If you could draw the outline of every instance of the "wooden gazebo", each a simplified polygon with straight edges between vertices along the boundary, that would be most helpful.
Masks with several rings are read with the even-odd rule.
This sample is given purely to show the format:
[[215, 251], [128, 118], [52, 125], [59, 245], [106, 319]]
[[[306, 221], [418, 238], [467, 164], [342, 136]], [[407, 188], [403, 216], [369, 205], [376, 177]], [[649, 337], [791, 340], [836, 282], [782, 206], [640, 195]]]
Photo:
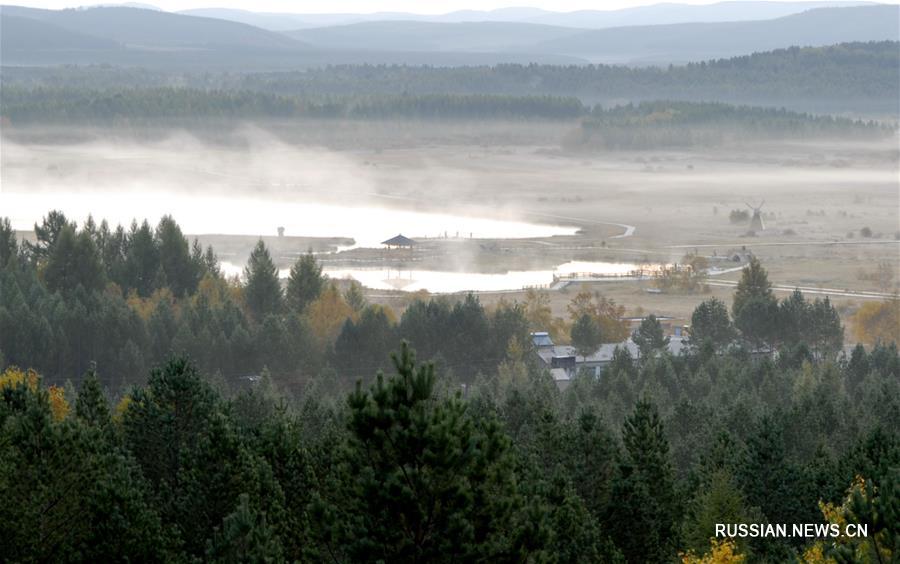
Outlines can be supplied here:
[[404, 248], [412, 249], [412, 248], [416, 243], [415, 241], [406, 237], [401, 234], [394, 237], [382, 242], [381, 244], [386, 246], [388, 249], [397, 248], [401, 249]]

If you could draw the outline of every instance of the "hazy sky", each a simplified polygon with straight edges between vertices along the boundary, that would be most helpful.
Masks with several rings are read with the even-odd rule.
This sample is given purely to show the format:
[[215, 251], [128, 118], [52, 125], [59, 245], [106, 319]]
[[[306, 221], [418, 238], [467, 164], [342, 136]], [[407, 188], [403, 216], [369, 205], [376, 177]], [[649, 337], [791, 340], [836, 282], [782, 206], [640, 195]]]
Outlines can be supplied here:
[[[486, 0], [133, 0], [155, 5], [166, 10], [176, 10], [207, 7], [222, 7], [244, 9], [256, 11], [307, 13], [366, 13], [382, 11], [398, 11], [418, 13], [443, 13], [463, 9], [474, 9], [483, 10], [526, 5], [556, 11], [570, 11], [584, 9], [614, 9], [651, 4], [655, 2], [644, 0]], [[82, 0], [5, 0], [4, 3], [54, 9], [101, 3]], [[714, 2], [699, 0], [670, 0], [674, 2], [693, 4], [709, 4]], [[881, 0], [885, 3], [899, 4], [900, 0]]]

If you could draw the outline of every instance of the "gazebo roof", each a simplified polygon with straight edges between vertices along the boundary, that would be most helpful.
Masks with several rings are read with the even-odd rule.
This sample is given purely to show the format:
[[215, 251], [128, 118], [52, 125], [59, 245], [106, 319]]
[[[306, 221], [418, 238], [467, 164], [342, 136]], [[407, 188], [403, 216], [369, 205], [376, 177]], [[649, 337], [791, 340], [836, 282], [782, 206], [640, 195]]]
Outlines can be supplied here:
[[416, 242], [406, 237], [399, 233], [398, 235], [381, 243], [382, 245], [395, 246], [413, 246]]

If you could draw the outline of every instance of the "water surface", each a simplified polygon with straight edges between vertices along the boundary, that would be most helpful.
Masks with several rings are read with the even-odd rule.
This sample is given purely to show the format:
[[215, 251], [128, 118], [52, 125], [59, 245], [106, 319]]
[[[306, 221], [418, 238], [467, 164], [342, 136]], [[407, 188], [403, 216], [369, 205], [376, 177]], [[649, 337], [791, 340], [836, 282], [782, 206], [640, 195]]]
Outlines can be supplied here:
[[[433, 293], [453, 293], [471, 291], [483, 292], [500, 291], [516, 291], [531, 287], [548, 288], [554, 281], [554, 276], [591, 275], [599, 277], [628, 275], [643, 265], [635, 263], [573, 261], [560, 264], [556, 268], [520, 271], [509, 271], [505, 273], [485, 273], [474, 271], [448, 271], [384, 268], [347, 268], [324, 266], [322, 271], [328, 276], [335, 279], [354, 279], [369, 289], [413, 292], [424, 290]], [[229, 276], [241, 274], [244, 266], [225, 261], [221, 263], [223, 273]], [[279, 274], [283, 279], [289, 275], [289, 269], [282, 269]]]
[[62, 210], [69, 218], [81, 222], [91, 213], [97, 222], [104, 218], [112, 225], [129, 225], [133, 219], [148, 219], [153, 225], [164, 215], [171, 214], [187, 234], [276, 235], [278, 227], [284, 227], [287, 236], [324, 237], [350, 237], [361, 247], [378, 247], [380, 242], [400, 233], [412, 238], [439, 237], [483, 238], [490, 239], [534, 238], [575, 234], [577, 227], [524, 222], [513, 217], [494, 218], [448, 213], [435, 213], [403, 210], [372, 206], [322, 204], [298, 201], [158, 192], [85, 192], [14, 191], [1, 190], [0, 195], [0, 213], [10, 218], [14, 229], [29, 230], [51, 209]]

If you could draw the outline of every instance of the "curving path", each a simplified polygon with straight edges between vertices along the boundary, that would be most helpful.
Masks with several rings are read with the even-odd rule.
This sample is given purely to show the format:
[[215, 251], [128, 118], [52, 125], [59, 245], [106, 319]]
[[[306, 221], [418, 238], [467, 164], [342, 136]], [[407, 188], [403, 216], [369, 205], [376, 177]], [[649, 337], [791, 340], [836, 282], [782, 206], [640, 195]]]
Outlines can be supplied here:
[[610, 237], [610, 239], [615, 239], [631, 237], [636, 230], [636, 226], [620, 223], [594, 220], [578, 217], [549, 214], [541, 212], [525, 211], [526, 215], [571, 221], [581, 223], [587, 223], [597, 225], [607, 225], [619, 227], [625, 230], [621, 233]]

